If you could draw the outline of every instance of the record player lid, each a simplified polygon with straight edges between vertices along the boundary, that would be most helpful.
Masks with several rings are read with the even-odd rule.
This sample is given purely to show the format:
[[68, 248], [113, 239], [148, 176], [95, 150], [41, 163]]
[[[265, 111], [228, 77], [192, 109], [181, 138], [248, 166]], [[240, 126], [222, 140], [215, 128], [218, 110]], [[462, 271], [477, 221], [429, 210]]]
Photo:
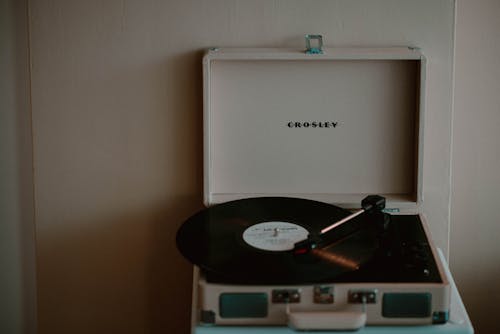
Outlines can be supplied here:
[[241, 198], [264, 196], [284, 196], [314, 199], [350, 208], [357, 207], [366, 194], [376, 193], [387, 197], [387, 208], [415, 208], [422, 198], [422, 156], [423, 96], [425, 79], [425, 60], [418, 50], [407, 48], [387, 48], [383, 49], [327, 49], [324, 55], [307, 55], [299, 50], [267, 49], [219, 49], [208, 52], [204, 59], [204, 159], [205, 203], [209, 205]]

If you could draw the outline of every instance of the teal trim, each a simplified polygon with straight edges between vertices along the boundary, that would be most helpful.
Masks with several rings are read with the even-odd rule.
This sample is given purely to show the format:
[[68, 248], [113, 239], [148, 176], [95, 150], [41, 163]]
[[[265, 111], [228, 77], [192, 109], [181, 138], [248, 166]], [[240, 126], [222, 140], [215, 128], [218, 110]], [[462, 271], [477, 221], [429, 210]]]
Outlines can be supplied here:
[[441, 311], [437, 312], [433, 312], [433, 324], [445, 324], [449, 319], [449, 311]]
[[400, 211], [400, 209], [398, 208], [386, 208], [382, 210], [383, 212], [388, 213], [399, 213]]
[[383, 317], [392, 318], [426, 318], [430, 316], [432, 304], [431, 305], [432, 295], [429, 293], [386, 293], [383, 295], [382, 312]]
[[323, 54], [323, 51], [321, 49], [317, 48], [313, 48], [306, 50], [306, 53], [309, 54]]
[[224, 293], [219, 296], [219, 310], [221, 318], [263, 318], [267, 317], [268, 311], [268, 298], [266, 293]]

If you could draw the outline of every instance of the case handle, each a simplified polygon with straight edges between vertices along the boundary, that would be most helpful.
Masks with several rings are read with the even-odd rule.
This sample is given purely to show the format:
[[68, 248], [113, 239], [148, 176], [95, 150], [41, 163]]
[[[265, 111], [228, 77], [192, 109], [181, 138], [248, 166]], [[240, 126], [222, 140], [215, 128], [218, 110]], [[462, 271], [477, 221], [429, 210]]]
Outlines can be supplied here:
[[290, 327], [299, 330], [357, 330], [365, 326], [367, 317], [365, 312], [288, 312], [288, 323]]

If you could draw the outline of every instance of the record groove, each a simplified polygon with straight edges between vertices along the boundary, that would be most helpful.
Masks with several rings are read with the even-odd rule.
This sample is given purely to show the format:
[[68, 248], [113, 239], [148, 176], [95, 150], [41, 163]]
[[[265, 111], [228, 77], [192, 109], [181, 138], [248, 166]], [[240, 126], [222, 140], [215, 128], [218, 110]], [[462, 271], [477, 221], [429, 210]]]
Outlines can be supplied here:
[[238, 200], [219, 204], [200, 211], [191, 217], [182, 225], [177, 234], [177, 247], [188, 260], [202, 268], [209, 279], [227, 283], [242, 284], [299, 284], [326, 282], [343, 273], [356, 270], [371, 257], [378, 245], [376, 230], [363, 218], [355, 219], [350, 223], [329, 234], [325, 244], [320, 248], [302, 256], [297, 256], [290, 249], [293, 238], [307, 237], [306, 233], [319, 234], [321, 229], [349, 215], [349, 211], [329, 204], [305, 199], [282, 197], [261, 197]]

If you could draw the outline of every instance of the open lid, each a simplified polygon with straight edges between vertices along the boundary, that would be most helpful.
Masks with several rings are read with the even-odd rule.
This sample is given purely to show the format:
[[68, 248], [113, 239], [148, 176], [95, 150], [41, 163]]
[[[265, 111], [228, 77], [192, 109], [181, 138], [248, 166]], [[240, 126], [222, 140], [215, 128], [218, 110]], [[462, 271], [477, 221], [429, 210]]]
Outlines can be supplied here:
[[369, 194], [378, 194], [386, 197], [388, 208], [415, 209], [422, 197], [422, 153], [423, 97], [425, 77], [425, 59], [417, 49], [408, 48], [364, 49], [326, 49], [324, 54], [307, 54], [299, 50], [277, 49], [218, 49], [209, 51], [204, 58], [204, 198], [206, 206], [236, 199], [261, 196], [288, 196], [318, 200], [350, 208], [359, 207], [362, 199]]

